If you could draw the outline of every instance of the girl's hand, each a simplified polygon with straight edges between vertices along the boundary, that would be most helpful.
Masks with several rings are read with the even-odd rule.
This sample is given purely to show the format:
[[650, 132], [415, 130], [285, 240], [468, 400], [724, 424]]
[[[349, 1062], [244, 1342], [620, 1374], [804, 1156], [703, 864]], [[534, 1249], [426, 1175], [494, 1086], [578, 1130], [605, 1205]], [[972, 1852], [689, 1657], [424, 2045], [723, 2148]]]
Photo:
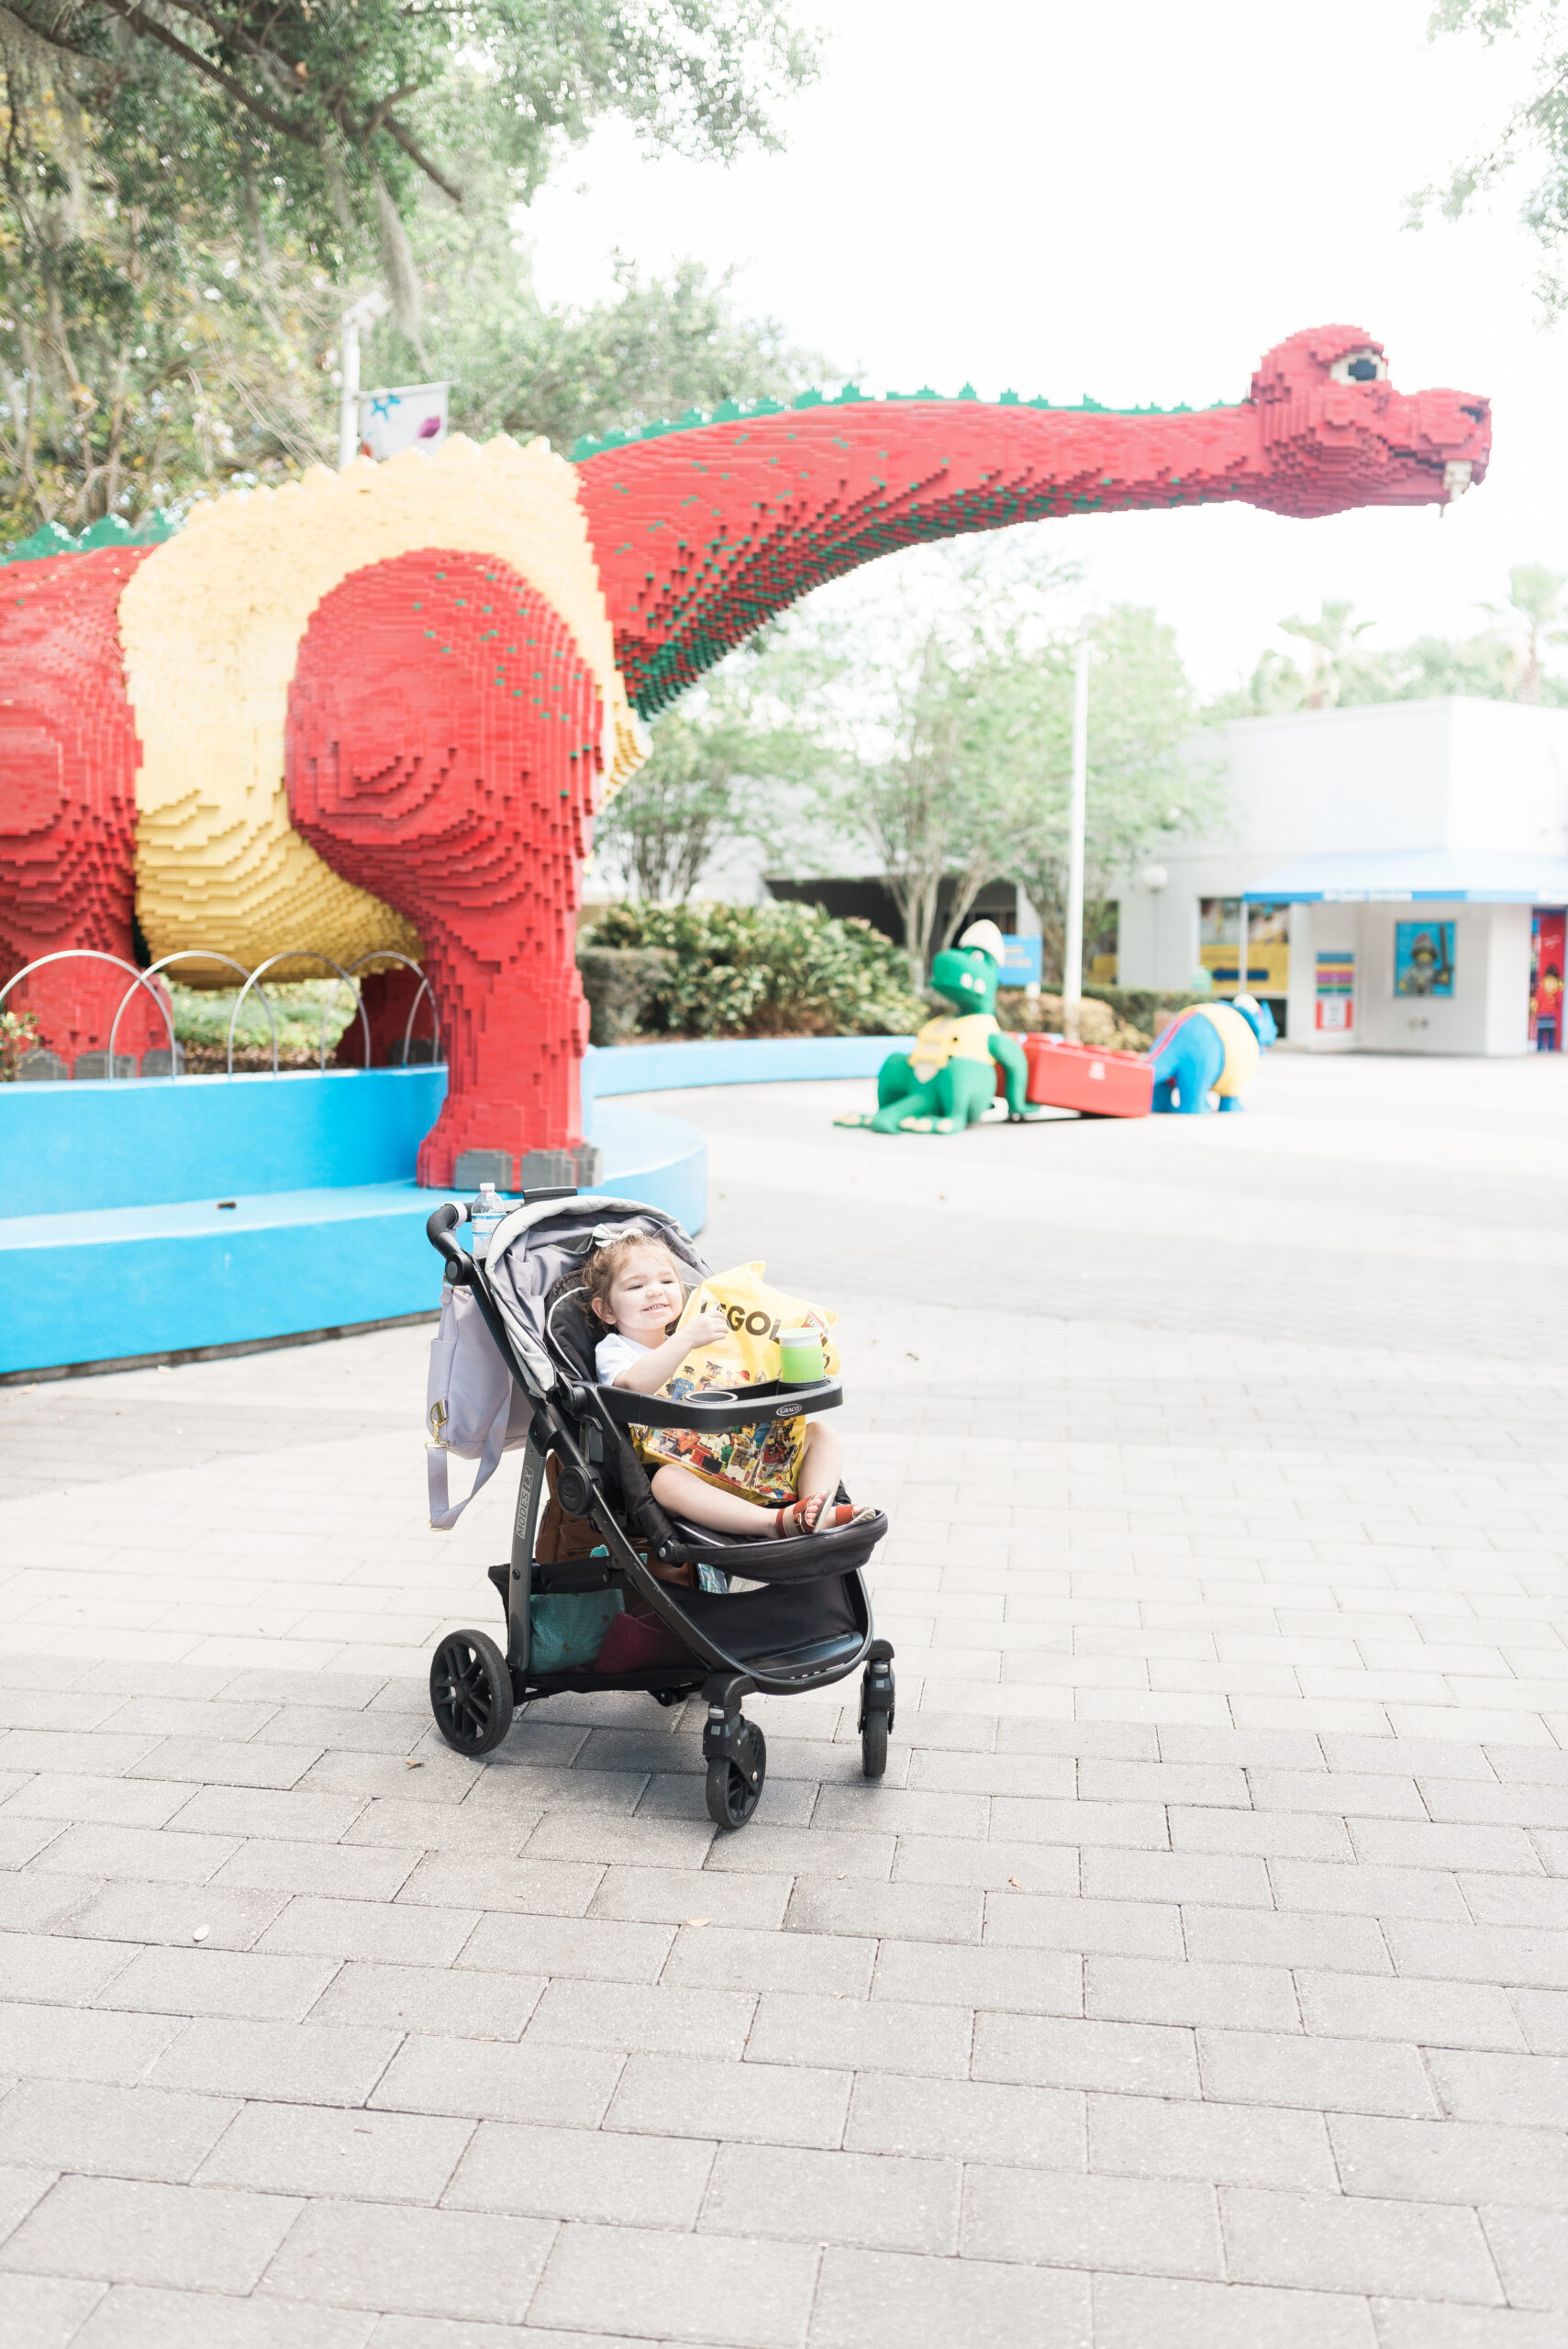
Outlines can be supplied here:
[[729, 1334], [729, 1321], [723, 1309], [716, 1307], [706, 1309], [695, 1317], [678, 1334], [689, 1348], [710, 1344]]

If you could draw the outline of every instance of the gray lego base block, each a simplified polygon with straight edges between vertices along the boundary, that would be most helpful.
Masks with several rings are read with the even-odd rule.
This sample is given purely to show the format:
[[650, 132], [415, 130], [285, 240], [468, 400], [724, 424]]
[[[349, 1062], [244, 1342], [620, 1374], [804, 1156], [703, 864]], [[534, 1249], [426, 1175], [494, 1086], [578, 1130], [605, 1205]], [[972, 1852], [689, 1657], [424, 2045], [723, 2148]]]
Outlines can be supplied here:
[[523, 1153], [514, 1184], [514, 1171], [518, 1165], [512, 1154], [502, 1149], [472, 1148], [459, 1154], [454, 1166], [453, 1188], [460, 1190], [477, 1189], [482, 1183], [490, 1182], [502, 1193], [555, 1186], [588, 1187], [602, 1179], [603, 1153], [595, 1144], [584, 1143], [573, 1150], [535, 1150]]

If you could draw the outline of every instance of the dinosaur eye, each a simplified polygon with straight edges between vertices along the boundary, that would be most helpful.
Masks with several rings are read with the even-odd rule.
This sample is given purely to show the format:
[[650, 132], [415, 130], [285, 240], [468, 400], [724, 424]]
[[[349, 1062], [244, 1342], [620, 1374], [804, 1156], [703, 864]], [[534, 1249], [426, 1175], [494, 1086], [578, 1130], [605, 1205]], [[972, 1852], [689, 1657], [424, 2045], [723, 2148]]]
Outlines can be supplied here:
[[1378, 380], [1386, 380], [1388, 373], [1386, 361], [1371, 349], [1362, 349], [1346, 353], [1333, 362], [1329, 370], [1330, 378], [1337, 381], [1366, 384]]

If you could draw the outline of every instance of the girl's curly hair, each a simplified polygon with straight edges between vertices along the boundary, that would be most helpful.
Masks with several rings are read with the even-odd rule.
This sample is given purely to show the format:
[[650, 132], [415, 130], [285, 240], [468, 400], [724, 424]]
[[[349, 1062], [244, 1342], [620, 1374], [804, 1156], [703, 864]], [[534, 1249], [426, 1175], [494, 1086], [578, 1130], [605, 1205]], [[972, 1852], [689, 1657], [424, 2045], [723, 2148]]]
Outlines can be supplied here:
[[607, 1309], [609, 1292], [617, 1276], [628, 1257], [639, 1251], [651, 1251], [666, 1257], [674, 1272], [684, 1298], [687, 1285], [679, 1264], [664, 1242], [652, 1233], [631, 1233], [607, 1241], [595, 1248], [584, 1262], [582, 1275], [582, 1296], [590, 1321], [613, 1329]]

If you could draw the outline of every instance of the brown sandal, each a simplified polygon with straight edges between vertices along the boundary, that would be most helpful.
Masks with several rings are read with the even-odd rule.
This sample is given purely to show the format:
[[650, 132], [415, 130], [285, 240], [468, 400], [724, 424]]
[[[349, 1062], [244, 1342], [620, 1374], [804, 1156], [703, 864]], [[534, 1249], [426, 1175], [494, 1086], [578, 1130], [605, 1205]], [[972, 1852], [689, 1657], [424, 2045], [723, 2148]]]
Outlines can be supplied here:
[[826, 1494], [806, 1496], [789, 1508], [781, 1508], [776, 1514], [775, 1528], [778, 1538], [789, 1538], [791, 1533], [809, 1535], [817, 1531], [839, 1530], [852, 1523], [870, 1521], [875, 1514], [874, 1510], [845, 1503], [828, 1506]]

